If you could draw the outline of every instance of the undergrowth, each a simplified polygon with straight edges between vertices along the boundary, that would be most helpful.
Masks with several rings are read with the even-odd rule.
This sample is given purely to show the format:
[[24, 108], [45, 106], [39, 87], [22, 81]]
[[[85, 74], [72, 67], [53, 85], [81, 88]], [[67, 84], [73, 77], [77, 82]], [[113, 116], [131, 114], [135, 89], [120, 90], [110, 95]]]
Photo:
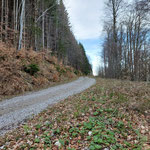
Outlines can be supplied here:
[[[97, 84], [91, 88], [82, 93], [72, 97], [70, 97], [64, 101], [48, 109], [27, 122], [25, 125], [21, 126], [16, 130], [10, 134], [8, 134], [0, 140], [1, 146], [3, 146], [3, 149], [15, 148], [18, 150], [27, 149], [31, 150], [35, 149], [70, 150], [102, 150], [106, 149], [113, 150], [147, 150], [150, 148], [149, 137], [150, 133], [148, 120], [148, 115], [146, 115], [144, 111], [141, 110], [140, 112], [135, 110], [131, 107], [133, 103], [132, 98], [136, 98], [136, 102], [138, 103], [137, 95], [137, 91], [141, 88], [141, 84], [144, 86], [143, 83], [127, 83], [122, 85], [122, 81], [120, 81], [97, 79]], [[131, 89], [127, 90], [129, 85], [134, 88], [134, 93]], [[143, 96], [141, 92], [142, 97], [138, 96], [140, 100]], [[147, 109], [144, 110], [148, 113]]]
[[39, 66], [36, 64], [31, 64], [27, 66], [22, 67], [24, 68], [22, 69], [27, 73], [28, 73], [33, 76], [34, 75], [38, 72], [40, 71]]
[[42, 88], [50, 86], [62, 81], [66, 81], [70, 79], [75, 78], [79, 75], [80, 77], [81, 73], [82, 72], [78, 72], [78, 74], [75, 74], [74, 71], [75, 69], [69, 66], [64, 66], [63, 63], [54, 56], [50, 55], [51, 54], [47, 51], [40, 51], [36, 52], [31, 49], [27, 51], [23, 49], [17, 52], [16, 53], [16, 49], [1, 42], [0, 47], [0, 100], [10, 96], [21, 94], [27, 91], [31, 91]]

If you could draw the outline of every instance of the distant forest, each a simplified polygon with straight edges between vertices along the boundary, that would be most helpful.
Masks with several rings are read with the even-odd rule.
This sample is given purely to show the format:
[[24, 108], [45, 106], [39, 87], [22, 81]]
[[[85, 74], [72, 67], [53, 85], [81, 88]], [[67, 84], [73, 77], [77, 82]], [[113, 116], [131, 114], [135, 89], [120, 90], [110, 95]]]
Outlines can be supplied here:
[[91, 66], [87, 58], [83, 45], [76, 40], [71, 30], [70, 23], [69, 25], [68, 15], [62, 0], [1, 0], [0, 3], [0, 41], [9, 44], [13, 45], [16, 49], [18, 51], [25, 49], [27, 50], [32, 49], [38, 52], [38, 51], [45, 50], [50, 51], [51, 55], [55, 55], [59, 60], [63, 60], [64, 65], [69, 65], [77, 69], [82, 71], [83, 73], [88, 74], [91, 72]]
[[131, 4], [125, 0], [108, 0], [106, 4], [105, 9], [106, 16], [104, 22], [104, 26], [105, 38], [103, 44], [102, 56], [104, 67], [100, 68], [99, 74], [104, 77], [111, 78], [115, 78], [128, 79], [136, 81], [139, 80], [146, 81], [150, 81], [150, 0], [133, 0]]

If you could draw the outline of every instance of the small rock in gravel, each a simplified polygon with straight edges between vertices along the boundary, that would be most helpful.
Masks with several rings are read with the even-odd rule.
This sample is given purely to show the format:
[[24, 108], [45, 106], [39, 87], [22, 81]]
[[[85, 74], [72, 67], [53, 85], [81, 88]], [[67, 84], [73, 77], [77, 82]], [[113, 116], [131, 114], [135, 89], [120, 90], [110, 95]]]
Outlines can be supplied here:
[[86, 147], [81, 150], [91, 150], [87, 147]]
[[84, 112], [83, 114], [82, 112], [82, 116], [85, 116]]
[[54, 135], [53, 131], [51, 134], [51, 137], [55, 136]]
[[32, 145], [33, 143], [33, 142], [28, 140], [27, 143], [27, 144]]
[[102, 150], [111, 150], [109, 148], [105, 148]]
[[143, 129], [144, 131], [145, 128], [142, 124], [141, 129]]
[[130, 136], [129, 136], [127, 137], [127, 141], [129, 141], [133, 138]]
[[137, 144], [139, 142], [136, 140], [134, 140], [134, 143]]
[[0, 150], [4, 148], [4, 145], [0, 147]]
[[145, 130], [141, 130], [141, 133], [144, 134], [147, 132]]
[[50, 121], [46, 121], [45, 124], [46, 125], [50, 125], [52, 123]]
[[89, 131], [88, 134], [90, 137], [92, 135], [92, 131]]
[[56, 143], [55, 141], [55, 145], [59, 147], [61, 146], [61, 144], [58, 140]]

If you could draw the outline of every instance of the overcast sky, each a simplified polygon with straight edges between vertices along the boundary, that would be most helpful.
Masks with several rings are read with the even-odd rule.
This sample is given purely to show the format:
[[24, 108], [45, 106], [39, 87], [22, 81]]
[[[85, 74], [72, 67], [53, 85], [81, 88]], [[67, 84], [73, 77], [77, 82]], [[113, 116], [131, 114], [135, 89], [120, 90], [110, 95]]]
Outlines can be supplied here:
[[103, 38], [100, 38], [102, 34], [103, 21], [104, 9], [104, 1], [107, 1], [105, 0], [64, 0], [67, 10], [69, 14], [70, 22], [72, 26], [72, 29], [78, 41], [80, 41], [84, 46], [86, 50], [86, 52], [93, 66], [93, 71], [95, 75], [100, 62], [100, 47], [101, 39]]

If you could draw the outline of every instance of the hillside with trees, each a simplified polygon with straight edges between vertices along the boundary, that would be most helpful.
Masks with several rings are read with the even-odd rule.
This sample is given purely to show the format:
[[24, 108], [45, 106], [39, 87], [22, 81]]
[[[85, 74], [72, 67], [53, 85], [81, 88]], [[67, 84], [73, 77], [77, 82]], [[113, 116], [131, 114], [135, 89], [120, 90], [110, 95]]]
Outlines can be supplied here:
[[[0, 3], [0, 71], [1, 69], [0, 78], [0, 94], [17, 93], [14, 90], [19, 92], [27, 89], [29, 90], [33, 85], [39, 86], [40, 82], [43, 85], [53, 81], [62, 80], [61, 75], [71, 77], [82, 73], [86, 75], [91, 73], [91, 66], [88, 61], [83, 45], [77, 41], [71, 29], [69, 21], [67, 12], [62, 0], [1, 0]], [[13, 91], [7, 92], [9, 91], [7, 87], [12, 87]], [[71, 75], [66, 75], [69, 69]], [[18, 85], [22, 86], [18, 90]], [[32, 73], [37, 71], [39, 73]], [[44, 67], [46, 69], [43, 71]], [[36, 83], [34, 82], [36, 79]]]
[[84, 71], [82, 66], [85, 65], [83, 61], [82, 62], [79, 60], [85, 59], [86, 56], [81, 54], [85, 53], [78, 43], [73, 34], [68, 20], [68, 15], [62, 0], [58, 1], [59, 0], [35, 0], [31, 1], [27, 0], [12, 0], [10, 1], [6, 0], [2, 0], [0, 3], [0, 31], [0, 41], [7, 43], [13, 44], [15, 48], [19, 51], [23, 48], [27, 50], [31, 48], [36, 51], [46, 50], [57, 56], [59, 60], [63, 60], [64, 64], [68, 64], [74, 67], [79, 70]]
[[103, 43], [102, 60], [103, 58], [104, 67], [100, 71], [101, 76], [104, 76], [108, 78], [115, 78], [128, 79], [136, 81], [139, 80], [146, 81], [150, 81], [150, 24], [150, 2], [147, 0], [143, 0], [133, 1], [132, 3], [122, 0], [109, 0], [106, 5], [106, 12], [107, 16], [104, 22], [104, 26], [105, 38]]

